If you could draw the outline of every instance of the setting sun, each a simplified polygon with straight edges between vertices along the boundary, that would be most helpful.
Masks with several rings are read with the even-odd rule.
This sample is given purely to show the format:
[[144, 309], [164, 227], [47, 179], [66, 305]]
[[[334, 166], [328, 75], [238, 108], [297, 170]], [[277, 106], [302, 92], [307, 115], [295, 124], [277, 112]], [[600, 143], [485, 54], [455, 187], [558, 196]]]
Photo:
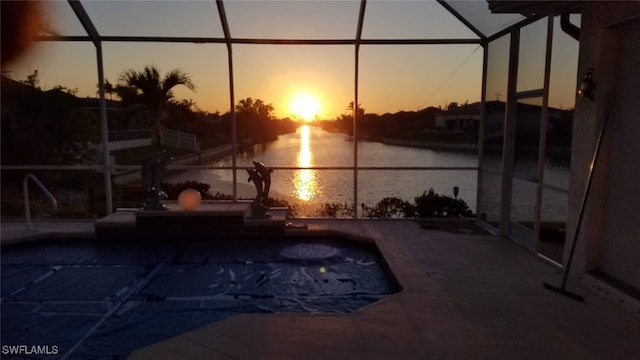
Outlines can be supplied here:
[[302, 119], [303, 120], [308, 122], [313, 120], [317, 116], [320, 109], [320, 105], [317, 99], [313, 96], [309, 94], [305, 93], [301, 93], [294, 96], [292, 100], [290, 105], [290, 109], [293, 115]]

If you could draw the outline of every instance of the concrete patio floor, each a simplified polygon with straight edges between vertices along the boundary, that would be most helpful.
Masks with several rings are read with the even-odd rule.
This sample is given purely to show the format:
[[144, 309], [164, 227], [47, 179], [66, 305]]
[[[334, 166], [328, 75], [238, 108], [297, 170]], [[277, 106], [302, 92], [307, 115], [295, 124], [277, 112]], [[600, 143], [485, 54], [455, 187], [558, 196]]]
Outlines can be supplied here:
[[[402, 287], [401, 292], [350, 314], [241, 314], [136, 351], [128, 359], [519, 359], [634, 359], [640, 354], [640, 315], [595, 293], [581, 282], [570, 280], [567, 288], [584, 296], [587, 300], [582, 303], [543, 289], [542, 282], [560, 285], [561, 272], [518, 245], [500, 237], [422, 229], [416, 222], [396, 220], [305, 220], [293, 221], [308, 226], [308, 231], [335, 232], [374, 239]], [[71, 234], [83, 236], [91, 232], [86, 223], [77, 223], [77, 228], [67, 223], [56, 233], [56, 225], [46, 224], [51, 234]], [[2, 223], [2, 242], [23, 238], [26, 233], [16, 224]]]

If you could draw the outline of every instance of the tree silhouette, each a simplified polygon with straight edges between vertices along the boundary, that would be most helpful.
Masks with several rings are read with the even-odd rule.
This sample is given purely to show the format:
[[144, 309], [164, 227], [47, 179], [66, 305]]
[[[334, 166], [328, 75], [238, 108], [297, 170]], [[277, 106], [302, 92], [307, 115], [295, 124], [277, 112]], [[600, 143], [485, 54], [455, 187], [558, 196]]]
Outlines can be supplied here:
[[[115, 92], [117, 94], [116, 89], [113, 84], [110, 83], [108, 79], [105, 79], [104, 86], [104, 90], [106, 95], [108, 96], [109, 100], [112, 100], [112, 96]], [[96, 85], [98, 89], [95, 94], [99, 94], [100, 90], [100, 84], [98, 84]]]
[[259, 99], [245, 98], [247, 99], [240, 100], [236, 106], [236, 119], [238, 126], [238, 135], [242, 138], [251, 137], [255, 140], [262, 141], [273, 139], [276, 135], [276, 130], [273, 123], [275, 119], [273, 114], [274, 108], [271, 104], [265, 104], [263, 100]]
[[39, 83], [40, 83], [39, 75], [39, 71], [36, 69], [29, 75], [28, 75], [26, 80], [22, 80], [21, 82], [34, 88], [39, 89], [40, 89]]
[[67, 88], [58, 85], [47, 92], [2, 76], [2, 104], [0, 152], [2, 164], [58, 164], [62, 165], [81, 164], [93, 161], [96, 151], [93, 145], [100, 141], [98, 121], [92, 112], [85, 109], [86, 103], [69, 92]]
[[195, 86], [191, 80], [190, 76], [178, 69], [174, 69], [170, 71], [163, 77], [160, 76], [160, 72], [156, 66], [147, 66], [141, 71], [130, 69], [125, 70], [120, 74], [116, 91], [126, 105], [133, 106], [142, 104], [149, 113], [152, 122], [154, 126], [157, 144], [160, 145], [161, 135], [161, 122], [166, 105], [173, 101], [174, 96], [171, 90], [176, 86], [181, 85], [185, 86], [191, 90], [195, 90]]
[[[357, 116], [360, 117], [364, 116], [365, 112], [364, 107], [363, 109], [362, 104], [358, 104], [357, 109]], [[352, 100], [347, 107], [346, 110], [348, 110], [352, 112], [352, 113], [348, 115], [353, 116], [354, 103]]]
[[[342, 114], [334, 120], [337, 126], [340, 131], [345, 133], [351, 136], [353, 135], [354, 107], [354, 103], [355, 102], [351, 101], [346, 108], [347, 112]], [[365, 110], [362, 106], [362, 104], [358, 104], [357, 109], [357, 119], [361, 125], [365, 115]]]

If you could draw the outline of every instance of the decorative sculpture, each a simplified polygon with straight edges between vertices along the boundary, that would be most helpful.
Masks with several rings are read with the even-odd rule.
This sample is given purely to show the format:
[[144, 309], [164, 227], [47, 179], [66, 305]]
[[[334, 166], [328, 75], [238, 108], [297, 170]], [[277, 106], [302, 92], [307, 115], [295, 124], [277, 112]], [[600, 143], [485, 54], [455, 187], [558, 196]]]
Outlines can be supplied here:
[[167, 165], [167, 161], [162, 158], [162, 152], [158, 151], [145, 160], [142, 166], [141, 173], [145, 191], [145, 196], [146, 200], [144, 208], [146, 210], [167, 210], [166, 205], [162, 204], [162, 200], [167, 199], [167, 195], [161, 188], [161, 183], [168, 170]]
[[249, 175], [248, 182], [254, 181], [253, 182], [256, 188], [257, 194], [251, 205], [251, 213], [250, 218], [255, 219], [260, 219], [269, 218], [271, 215], [267, 212], [269, 208], [261, 203], [267, 199], [269, 193], [271, 181], [271, 176], [270, 174], [273, 170], [265, 166], [263, 163], [254, 161], [253, 162], [255, 169], [246, 169]]

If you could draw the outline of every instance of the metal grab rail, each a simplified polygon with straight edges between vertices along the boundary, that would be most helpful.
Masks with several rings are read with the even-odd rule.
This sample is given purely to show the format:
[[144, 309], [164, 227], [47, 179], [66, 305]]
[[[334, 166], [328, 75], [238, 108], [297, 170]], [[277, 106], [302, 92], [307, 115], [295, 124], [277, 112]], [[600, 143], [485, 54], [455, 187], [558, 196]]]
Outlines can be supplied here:
[[34, 174], [28, 173], [23, 179], [23, 194], [25, 206], [25, 218], [27, 230], [37, 230], [37, 225], [32, 228], [31, 223], [31, 218], [29, 202], [28, 183], [30, 179], [40, 188], [50, 201], [53, 209], [53, 214], [57, 213], [57, 201], [51, 193], [39, 180]]

